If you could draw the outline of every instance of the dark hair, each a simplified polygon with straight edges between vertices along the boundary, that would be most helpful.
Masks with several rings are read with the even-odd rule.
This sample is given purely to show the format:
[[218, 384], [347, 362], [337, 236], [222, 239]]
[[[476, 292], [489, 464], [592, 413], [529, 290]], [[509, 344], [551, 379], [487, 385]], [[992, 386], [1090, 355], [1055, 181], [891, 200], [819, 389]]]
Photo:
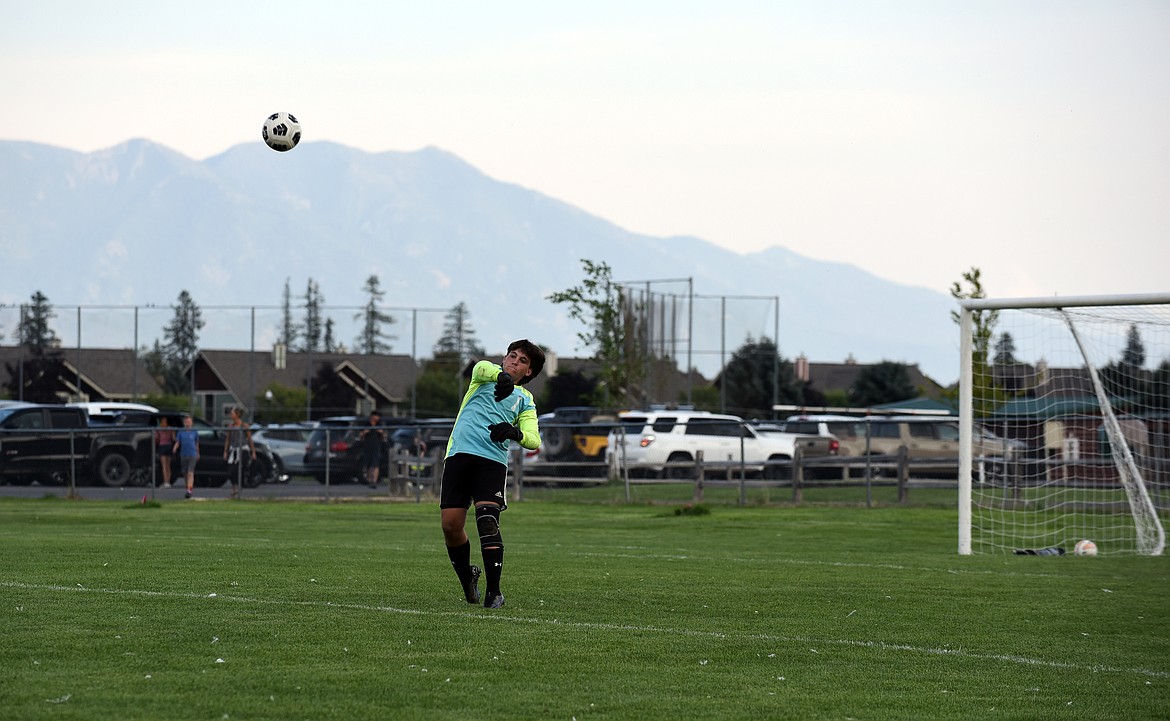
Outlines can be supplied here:
[[530, 374], [524, 378], [516, 381], [516, 385], [523, 385], [529, 382], [539, 374], [544, 366], [546, 358], [543, 350], [535, 344], [527, 339], [522, 339], [512, 342], [507, 349], [509, 353], [515, 350], [519, 350], [527, 356], [530, 362]]

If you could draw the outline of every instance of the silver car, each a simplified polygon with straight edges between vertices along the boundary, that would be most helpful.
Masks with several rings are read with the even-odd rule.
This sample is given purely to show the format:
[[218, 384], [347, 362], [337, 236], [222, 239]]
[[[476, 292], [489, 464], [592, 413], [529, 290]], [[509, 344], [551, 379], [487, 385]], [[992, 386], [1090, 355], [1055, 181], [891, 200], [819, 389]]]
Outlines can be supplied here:
[[307, 475], [304, 459], [307, 441], [316, 424], [300, 423], [298, 424], [275, 424], [261, 427], [253, 431], [253, 439], [266, 445], [270, 448], [279, 466], [278, 475], [286, 477], [294, 475]]

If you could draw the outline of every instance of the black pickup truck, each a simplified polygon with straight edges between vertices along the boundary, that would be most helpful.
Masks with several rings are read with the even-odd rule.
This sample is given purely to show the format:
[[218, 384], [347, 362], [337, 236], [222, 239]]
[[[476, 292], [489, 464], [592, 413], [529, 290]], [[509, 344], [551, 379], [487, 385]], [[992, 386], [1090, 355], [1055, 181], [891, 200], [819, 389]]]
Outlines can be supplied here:
[[81, 408], [44, 404], [36, 404], [14, 401], [0, 402], [0, 480], [15, 485], [26, 485], [36, 481], [44, 485], [64, 485], [70, 477], [87, 478], [92, 476], [91, 453], [93, 435], [87, 423], [87, 416]]
[[[0, 479], [7, 483], [27, 485], [35, 481], [44, 485], [62, 485], [73, 477], [77, 484], [96, 484], [114, 487], [146, 485], [151, 482], [158, 462], [155, 430], [161, 417], [166, 416], [172, 429], [181, 428], [184, 414], [175, 412], [133, 412], [120, 414], [113, 424], [89, 425], [84, 410], [75, 407], [17, 402], [0, 402]], [[203, 486], [220, 486], [228, 482], [229, 467], [223, 457], [224, 431], [198, 418], [192, 418], [200, 440], [200, 460], [196, 467], [196, 484]], [[256, 442], [257, 459], [245, 467], [243, 485], [248, 488], [279, 480], [278, 467], [269, 448]], [[177, 463], [173, 477], [178, 477]]]

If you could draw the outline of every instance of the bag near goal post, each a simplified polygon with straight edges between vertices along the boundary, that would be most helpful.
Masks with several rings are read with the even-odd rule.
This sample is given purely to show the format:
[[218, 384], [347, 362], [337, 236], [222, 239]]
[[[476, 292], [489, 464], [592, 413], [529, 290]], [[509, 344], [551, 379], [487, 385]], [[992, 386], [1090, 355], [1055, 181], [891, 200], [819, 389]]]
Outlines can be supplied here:
[[[1165, 546], [1165, 522], [1170, 514], [1170, 294], [1029, 299], [966, 299], [960, 302], [961, 369], [960, 376], [959, 553], [1008, 553], [1037, 548], [1072, 548], [1081, 539], [1093, 539], [1101, 554], [1161, 555]], [[1000, 446], [985, 442], [993, 436], [1004, 440]]]

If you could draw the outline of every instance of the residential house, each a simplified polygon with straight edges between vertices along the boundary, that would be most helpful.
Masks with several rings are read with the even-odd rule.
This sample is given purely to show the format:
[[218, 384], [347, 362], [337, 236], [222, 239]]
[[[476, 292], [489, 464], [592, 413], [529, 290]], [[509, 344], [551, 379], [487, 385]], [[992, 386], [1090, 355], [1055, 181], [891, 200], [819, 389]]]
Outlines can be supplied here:
[[[796, 380], [809, 383], [811, 387], [822, 394], [835, 391], [848, 391], [854, 384], [869, 365], [858, 363], [851, 355], [842, 363], [809, 362], [806, 356], [801, 355], [792, 363]], [[925, 375], [916, 364], [905, 364], [909, 382], [917, 391], [919, 397], [937, 399], [941, 397], [944, 387], [936, 381]]]
[[254, 410], [263, 391], [273, 383], [292, 388], [304, 388], [313, 382], [322, 368], [329, 368], [340, 381], [352, 389], [356, 399], [352, 408], [330, 410], [338, 415], [362, 415], [375, 407], [390, 416], [411, 415], [411, 390], [418, 375], [418, 364], [408, 355], [290, 352], [279, 344], [271, 351], [202, 350], [195, 359], [194, 386], [197, 406], [208, 420], [218, 421], [226, 417], [229, 409], [237, 404]]
[[[147, 370], [138, 354], [133, 349], [59, 348], [54, 350], [62, 364], [62, 371], [54, 381], [57, 399], [62, 402], [103, 401], [129, 402], [139, 401], [148, 395], [160, 395], [161, 389]], [[0, 387], [9, 387], [13, 375], [19, 377], [23, 366], [32, 356], [24, 346], [0, 346]]]

